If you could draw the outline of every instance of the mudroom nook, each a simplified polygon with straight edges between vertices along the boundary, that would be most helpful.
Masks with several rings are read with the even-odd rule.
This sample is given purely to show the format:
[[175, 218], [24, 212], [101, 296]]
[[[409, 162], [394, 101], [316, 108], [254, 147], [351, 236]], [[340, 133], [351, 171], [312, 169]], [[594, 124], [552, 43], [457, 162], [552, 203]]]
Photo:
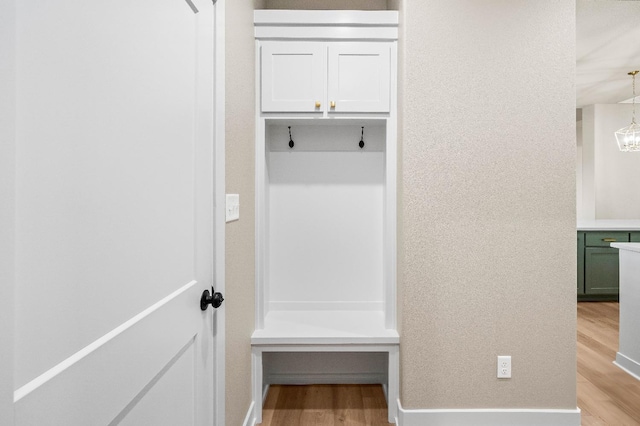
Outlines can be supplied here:
[[382, 383], [387, 396], [389, 421], [394, 421], [397, 409], [399, 336], [396, 327], [396, 188], [397, 184], [396, 101], [397, 11], [294, 11], [260, 10], [255, 12], [257, 100], [256, 139], [256, 324], [252, 339], [254, 401], [262, 401], [270, 384]]

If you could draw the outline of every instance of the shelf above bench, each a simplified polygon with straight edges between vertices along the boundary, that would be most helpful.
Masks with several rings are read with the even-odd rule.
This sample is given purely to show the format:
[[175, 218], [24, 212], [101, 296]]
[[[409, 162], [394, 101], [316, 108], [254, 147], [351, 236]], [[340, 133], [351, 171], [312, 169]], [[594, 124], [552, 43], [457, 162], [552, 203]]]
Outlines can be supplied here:
[[251, 339], [252, 345], [356, 345], [379, 344], [399, 344], [399, 337], [397, 330], [385, 329], [384, 313], [380, 311], [338, 311], [324, 310], [322, 311], [272, 311], [267, 314], [264, 321], [264, 328], [255, 330]]

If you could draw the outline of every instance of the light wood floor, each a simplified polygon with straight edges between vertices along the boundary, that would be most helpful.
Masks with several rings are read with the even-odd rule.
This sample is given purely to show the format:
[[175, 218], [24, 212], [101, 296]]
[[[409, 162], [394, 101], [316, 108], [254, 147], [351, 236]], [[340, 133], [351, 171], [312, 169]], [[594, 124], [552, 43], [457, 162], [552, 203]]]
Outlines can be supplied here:
[[[578, 306], [578, 328], [577, 343], [578, 361], [577, 380], [578, 406], [582, 411], [582, 426], [627, 426], [640, 425], [640, 382], [612, 364], [618, 348], [619, 304], [614, 302], [580, 302]], [[638, 335], [640, 339], [640, 329]]]
[[263, 421], [262, 426], [339, 426], [388, 426], [387, 417], [387, 406], [381, 385], [329, 385], [293, 386], [271, 385], [263, 409]]
[[[578, 306], [577, 344], [578, 360], [577, 380], [578, 406], [582, 411], [582, 426], [640, 426], [640, 382], [612, 364], [618, 347], [618, 302], [580, 302]], [[338, 425], [349, 426], [387, 426], [387, 407], [381, 386], [371, 385], [316, 385], [312, 386], [271, 386], [263, 411], [263, 426], [334, 426]]]

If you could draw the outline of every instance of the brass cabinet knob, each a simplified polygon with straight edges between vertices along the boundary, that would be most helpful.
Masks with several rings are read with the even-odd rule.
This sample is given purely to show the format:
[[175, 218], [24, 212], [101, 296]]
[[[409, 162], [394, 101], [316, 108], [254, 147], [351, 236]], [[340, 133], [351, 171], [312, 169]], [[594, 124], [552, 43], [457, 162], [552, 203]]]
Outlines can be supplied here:
[[331, 108], [335, 108], [336, 104], [335, 101], [331, 101], [330, 104]]
[[317, 101], [315, 103], [315, 107], [318, 108], [322, 107], [321, 106], [321, 102]]

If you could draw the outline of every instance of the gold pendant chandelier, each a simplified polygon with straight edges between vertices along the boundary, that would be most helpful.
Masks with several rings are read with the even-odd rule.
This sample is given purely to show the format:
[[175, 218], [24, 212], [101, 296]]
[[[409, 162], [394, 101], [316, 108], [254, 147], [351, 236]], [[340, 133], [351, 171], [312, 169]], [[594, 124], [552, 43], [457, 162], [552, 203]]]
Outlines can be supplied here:
[[640, 125], [637, 124], [635, 120], [635, 99], [636, 95], [635, 88], [635, 77], [640, 71], [637, 70], [627, 73], [632, 76], [632, 87], [633, 91], [632, 106], [632, 121], [630, 125], [616, 131], [615, 135], [620, 151], [627, 152], [636, 152], [640, 151]]

